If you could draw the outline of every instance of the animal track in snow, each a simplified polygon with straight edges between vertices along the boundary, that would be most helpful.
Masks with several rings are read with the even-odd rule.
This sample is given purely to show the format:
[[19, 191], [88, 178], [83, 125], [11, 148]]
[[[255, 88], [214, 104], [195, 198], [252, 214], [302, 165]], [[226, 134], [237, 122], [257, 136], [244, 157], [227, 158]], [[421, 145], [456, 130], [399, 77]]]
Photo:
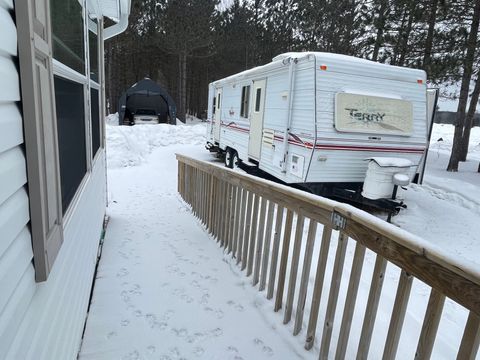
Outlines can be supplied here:
[[263, 341], [261, 339], [257, 338], [256, 338], [252, 341], [254, 341], [254, 344], [261, 348], [262, 352], [268, 356], [270, 356], [269, 357], [274, 355], [274, 353], [271, 347], [265, 345]]
[[121, 268], [117, 273], [116, 277], [123, 277], [129, 274], [129, 271], [125, 268]]

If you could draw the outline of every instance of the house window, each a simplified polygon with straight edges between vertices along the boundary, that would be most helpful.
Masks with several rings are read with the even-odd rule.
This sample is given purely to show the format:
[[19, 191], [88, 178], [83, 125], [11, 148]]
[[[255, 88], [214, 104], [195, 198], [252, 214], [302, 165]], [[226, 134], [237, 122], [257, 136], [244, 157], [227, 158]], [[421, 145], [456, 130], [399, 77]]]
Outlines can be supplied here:
[[255, 109], [255, 112], [259, 112], [260, 110], [261, 97], [261, 93], [262, 89], [261, 88], [257, 88], [256, 91]]
[[243, 85], [242, 90], [241, 107], [240, 116], [246, 118], [248, 118], [249, 108], [250, 90], [250, 86], [244, 86]]
[[85, 74], [85, 64], [84, 27], [84, 23], [82, 15], [82, 6], [78, 0], [52, 0], [51, 5], [52, 37], [53, 39], [53, 57], [60, 62], [66, 65], [72, 69], [82, 74]]
[[61, 186], [62, 198], [62, 207], [63, 213], [65, 213], [87, 171], [85, 115], [84, 108], [84, 85], [55, 76], [54, 81], [59, 149]]

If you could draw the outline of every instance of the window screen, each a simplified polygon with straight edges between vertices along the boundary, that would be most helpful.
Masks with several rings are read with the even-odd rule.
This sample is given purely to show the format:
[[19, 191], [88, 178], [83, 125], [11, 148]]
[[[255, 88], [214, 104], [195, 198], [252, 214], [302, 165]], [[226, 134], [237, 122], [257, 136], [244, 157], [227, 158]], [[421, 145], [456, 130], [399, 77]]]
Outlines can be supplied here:
[[246, 118], [248, 117], [249, 107], [250, 90], [250, 86], [243, 86], [242, 90], [241, 109], [240, 116]]
[[100, 147], [101, 139], [100, 131], [99, 98], [99, 91], [92, 88], [91, 91], [91, 118], [92, 140], [92, 159], [96, 154]]
[[261, 94], [261, 88], [257, 88], [256, 91], [255, 109], [255, 112], [259, 112], [260, 110]]
[[62, 63], [68, 66], [79, 73], [85, 74], [85, 59], [84, 38], [83, 34], [84, 28], [82, 12], [82, 7], [78, 0], [52, 0], [51, 3], [53, 48], [53, 57]]
[[62, 208], [64, 213], [71, 202], [87, 170], [85, 131], [84, 90], [84, 85], [55, 76], [54, 81], [57, 121], [58, 140], [59, 144], [60, 170], [62, 197]]

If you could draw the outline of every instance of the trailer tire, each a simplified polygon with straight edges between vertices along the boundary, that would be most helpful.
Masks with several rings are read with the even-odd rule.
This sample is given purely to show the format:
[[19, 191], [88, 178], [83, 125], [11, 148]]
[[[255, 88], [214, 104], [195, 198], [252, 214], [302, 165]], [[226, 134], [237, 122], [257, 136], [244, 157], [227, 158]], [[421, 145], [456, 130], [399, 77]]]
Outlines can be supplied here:
[[235, 150], [228, 148], [226, 149], [224, 160], [225, 166], [228, 168], [233, 169], [234, 165], [234, 156], [236, 152]]
[[234, 151], [234, 153], [232, 159], [232, 168], [239, 168], [239, 167], [241, 160], [239, 159], [237, 151]]

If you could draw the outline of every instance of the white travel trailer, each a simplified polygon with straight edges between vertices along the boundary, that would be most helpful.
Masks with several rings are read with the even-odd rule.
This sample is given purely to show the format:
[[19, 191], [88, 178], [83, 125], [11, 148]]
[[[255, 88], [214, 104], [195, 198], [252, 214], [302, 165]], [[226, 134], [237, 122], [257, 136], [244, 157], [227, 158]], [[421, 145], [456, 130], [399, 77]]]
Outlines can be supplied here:
[[[207, 148], [225, 155], [225, 164], [230, 167], [239, 160], [244, 163], [255, 166], [285, 183], [296, 185], [316, 193], [332, 195], [335, 188], [360, 190], [365, 179], [369, 158], [397, 158], [411, 164], [406, 171], [411, 182], [420, 174], [427, 147], [434, 105], [435, 93], [428, 95], [425, 72], [421, 70], [397, 67], [348, 56], [317, 52], [302, 53], [287, 53], [275, 57], [272, 62], [211, 83], [209, 93]], [[396, 167], [397, 161], [379, 161]]]

